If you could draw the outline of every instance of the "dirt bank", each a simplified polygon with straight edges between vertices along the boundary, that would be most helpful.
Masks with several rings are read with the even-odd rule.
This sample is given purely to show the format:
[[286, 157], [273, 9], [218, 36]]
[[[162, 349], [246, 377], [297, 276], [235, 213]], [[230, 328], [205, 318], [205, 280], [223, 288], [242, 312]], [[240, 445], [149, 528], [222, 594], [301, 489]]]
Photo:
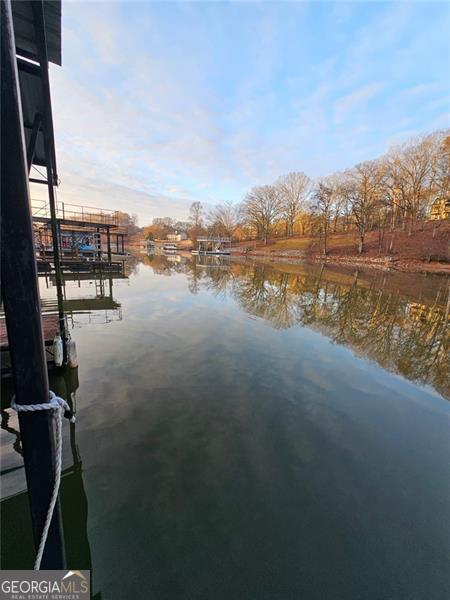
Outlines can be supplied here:
[[250, 257], [275, 259], [292, 262], [308, 261], [405, 272], [450, 274], [449, 248], [450, 244], [450, 224], [442, 223], [437, 226], [432, 223], [428, 223], [412, 234], [402, 231], [386, 232], [383, 236], [378, 232], [370, 232], [366, 238], [364, 252], [361, 256], [357, 250], [357, 237], [355, 233], [339, 233], [330, 235], [327, 244], [327, 255], [323, 255], [320, 240], [307, 236], [299, 236], [290, 238], [269, 240], [267, 244], [252, 242], [246, 246], [242, 244], [232, 253]]

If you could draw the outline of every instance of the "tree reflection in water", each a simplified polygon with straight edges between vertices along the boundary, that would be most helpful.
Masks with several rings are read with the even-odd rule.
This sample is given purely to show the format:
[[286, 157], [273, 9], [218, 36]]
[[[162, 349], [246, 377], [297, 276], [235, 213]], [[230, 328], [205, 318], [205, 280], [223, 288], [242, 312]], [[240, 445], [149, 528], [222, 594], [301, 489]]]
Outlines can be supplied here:
[[448, 344], [448, 279], [441, 277], [425, 277], [415, 274], [397, 276], [376, 271], [368, 272], [341, 270], [320, 265], [277, 265], [257, 264], [214, 257], [181, 257], [179, 262], [169, 262], [161, 256], [146, 261], [156, 272], [165, 274], [180, 273], [186, 274], [190, 291], [195, 294], [204, 289], [217, 295], [230, 295], [249, 314], [269, 321], [275, 328], [282, 329], [299, 325], [317, 329], [337, 343], [348, 346], [360, 355], [375, 361], [384, 368], [399, 374], [413, 381], [430, 384], [445, 397], [450, 398]]

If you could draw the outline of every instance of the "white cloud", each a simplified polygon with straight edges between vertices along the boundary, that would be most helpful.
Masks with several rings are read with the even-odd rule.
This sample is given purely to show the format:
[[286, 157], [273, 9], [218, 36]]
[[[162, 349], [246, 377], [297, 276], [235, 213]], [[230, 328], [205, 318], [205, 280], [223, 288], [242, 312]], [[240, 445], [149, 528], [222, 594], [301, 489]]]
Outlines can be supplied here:
[[383, 89], [384, 85], [378, 82], [379, 83], [371, 83], [358, 88], [347, 94], [341, 97], [335, 102], [334, 109], [334, 122], [339, 124], [353, 116], [353, 113], [366, 107], [367, 102], [371, 99]]
[[[154, 217], [160, 217], [169, 215], [179, 220], [186, 220], [189, 214], [190, 200], [172, 195], [146, 193], [139, 190], [103, 180], [93, 179], [82, 175], [76, 176], [70, 174], [65, 176], [57, 190], [57, 199], [66, 203], [115, 210], [119, 210], [138, 215], [140, 226], [150, 223]], [[47, 199], [43, 185], [31, 184], [31, 198], [36, 199]]]
[[[411, 7], [387, 5], [370, 11], [351, 4], [336, 6], [330, 15], [332, 41], [316, 36], [313, 4], [208, 4], [200, 14], [196, 3], [166, 5], [147, 3], [88, 3], [67, 3], [64, 7], [64, 67], [51, 69], [58, 166], [62, 183], [59, 195], [77, 203], [99, 204], [138, 213], [142, 224], [165, 211], [183, 219], [192, 200], [210, 201], [239, 200], [249, 186], [269, 182], [288, 170], [304, 170], [314, 177], [364, 160], [381, 151], [386, 139], [410, 130], [424, 129], [442, 121], [447, 108], [437, 96], [443, 94], [430, 77], [425, 84], [418, 73], [397, 82], [397, 73], [405, 73], [411, 58], [423, 55], [423, 39], [431, 29], [425, 22], [420, 40], [410, 31]], [[236, 40], [230, 25], [242, 12], [250, 19]], [[413, 109], [421, 99], [428, 112], [426, 118]], [[221, 36], [218, 15], [225, 16], [225, 35]], [[159, 22], [161, 9], [167, 20]]]

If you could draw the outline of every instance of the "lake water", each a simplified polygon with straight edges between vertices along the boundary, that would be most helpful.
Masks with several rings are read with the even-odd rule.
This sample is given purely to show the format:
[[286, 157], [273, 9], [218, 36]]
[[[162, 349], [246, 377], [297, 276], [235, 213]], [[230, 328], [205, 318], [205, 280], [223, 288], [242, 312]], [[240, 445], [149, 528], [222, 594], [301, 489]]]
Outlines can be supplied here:
[[[450, 480], [448, 331], [445, 321], [449, 280], [443, 277], [344, 270], [319, 265], [261, 264], [227, 259], [154, 256], [131, 263], [129, 280], [67, 282], [65, 293], [70, 325], [78, 348], [79, 368], [51, 378], [51, 389], [63, 396], [76, 398], [77, 424], [64, 423], [64, 474], [61, 495], [68, 568], [91, 568], [95, 599], [228, 600], [443, 599], [450, 596], [449, 523]], [[33, 560], [30, 526], [15, 415], [3, 405], [2, 422], [3, 568], [31, 567]], [[43, 303], [50, 311], [54, 302], [54, 287], [41, 279]]]

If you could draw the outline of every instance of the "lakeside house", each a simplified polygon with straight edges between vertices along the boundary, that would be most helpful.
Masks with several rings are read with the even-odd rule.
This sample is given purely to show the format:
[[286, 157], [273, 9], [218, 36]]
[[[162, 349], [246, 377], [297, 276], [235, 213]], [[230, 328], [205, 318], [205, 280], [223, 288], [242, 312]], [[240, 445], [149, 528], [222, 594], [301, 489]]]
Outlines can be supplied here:
[[430, 211], [430, 220], [441, 220], [450, 219], [450, 197], [442, 197], [438, 198], [431, 204]]
[[180, 232], [174, 231], [176, 232], [167, 235], [167, 241], [174, 242], [178, 242], [185, 241], [189, 238], [185, 232]]

